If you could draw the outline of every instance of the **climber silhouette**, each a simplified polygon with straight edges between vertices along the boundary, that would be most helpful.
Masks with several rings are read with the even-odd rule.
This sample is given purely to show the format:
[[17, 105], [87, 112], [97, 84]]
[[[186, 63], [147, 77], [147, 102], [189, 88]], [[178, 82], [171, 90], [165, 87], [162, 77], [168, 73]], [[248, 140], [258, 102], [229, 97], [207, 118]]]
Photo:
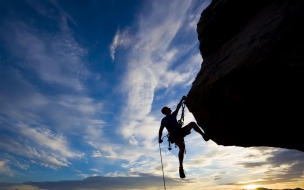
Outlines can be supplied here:
[[181, 128], [178, 127], [178, 123], [176, 118], [183, 101], [185, 101], [187, 97], [183, 96], [179, 103], [178, 103], [175, 111], [171, 113], [171, 109], [167, 107], [166, 106], [162, 108], [161, 112], [165, 115], [166, 115], [161, 121], [161, 123], [159, 131], [159, 138], [158, 142], [161, 143], [163, 142], [162, 137], [162, 133], [165, 126], [169, 134], [169, 141], [171, 138], [173, 142], [178, 146], [179, 150], [178, 156], [179, 160], [179, 170], [180, 178], [184, 178], [186, 177], [184, 173], [183, 165], [183, 161], [185, 148], [184, 137], [192, 132], [189, 130], [193, 129], [203, 137], [205, 141], [208, 141], [209, 139], [200, 129], [195, 122], [191, 122], [187, 125], [185, 127]]

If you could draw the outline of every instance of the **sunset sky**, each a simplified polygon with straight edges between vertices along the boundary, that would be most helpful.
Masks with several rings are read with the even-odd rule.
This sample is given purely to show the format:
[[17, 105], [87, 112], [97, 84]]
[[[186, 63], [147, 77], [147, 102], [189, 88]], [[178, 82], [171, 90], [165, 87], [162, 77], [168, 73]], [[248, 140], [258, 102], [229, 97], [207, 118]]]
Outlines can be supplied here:
[[[46, 0], [0, 0], [0, 189], [14, 189], [25, 190], [48, 189], [56, 190], [63, 189], [164, 189], [158, 139], [158, 130], [163, 116], [160, 111], [163, 106], [169, 106], [173, 111], [183, 95], [187, 95], [203, 61], [199, 51], [199, 42], [197, 38], [196, 27], [202, 11], [210, 4], [212, 0]], [[167, 189], [201, 189], [208, 190], [229, 189], [252, 189], [259, 187], [271, 189], [304, 188], [304, 152], [293, 150], [265, 147], [254, 147], [248, 148], [219, 146], [211, 140], [206, 143], [197, 133], [193, 132], [185, 138], [187, 153], [184, 161], [185, 179], [179, 179], [178, 168], [177, 147], [169, 151], [166, 139], [161, 145], [162, 157]], [[185, 123], [196, 121], [186, 108]]]

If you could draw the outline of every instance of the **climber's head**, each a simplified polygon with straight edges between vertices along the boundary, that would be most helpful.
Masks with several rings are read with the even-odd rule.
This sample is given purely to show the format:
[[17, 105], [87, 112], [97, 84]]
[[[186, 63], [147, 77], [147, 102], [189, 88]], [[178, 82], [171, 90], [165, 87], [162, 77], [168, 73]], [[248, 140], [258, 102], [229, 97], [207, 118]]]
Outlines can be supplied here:
[[171, 109], [165, 106], [165, 107], [162, 108], [161, 112], [165, 115], [170, 115], [171, 113]]

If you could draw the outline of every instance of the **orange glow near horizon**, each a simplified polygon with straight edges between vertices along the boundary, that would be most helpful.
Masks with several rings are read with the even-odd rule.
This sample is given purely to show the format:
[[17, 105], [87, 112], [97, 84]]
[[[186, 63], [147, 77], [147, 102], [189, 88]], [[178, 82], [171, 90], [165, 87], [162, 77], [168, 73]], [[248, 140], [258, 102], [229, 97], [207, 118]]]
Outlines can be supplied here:
[[253, 190], [261, 186], [259, 185], [252, 184], [244, 186], [245, 189], [248, 190]]

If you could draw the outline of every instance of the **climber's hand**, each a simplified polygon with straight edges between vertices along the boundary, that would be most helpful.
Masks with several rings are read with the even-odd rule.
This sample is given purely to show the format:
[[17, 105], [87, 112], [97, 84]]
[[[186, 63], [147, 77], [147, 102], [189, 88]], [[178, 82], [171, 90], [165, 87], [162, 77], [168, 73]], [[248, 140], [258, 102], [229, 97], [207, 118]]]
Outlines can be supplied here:
[[183, 98], [181, 99], [186, 100], [187, 98], [187, 96], [183, 96]]
[[161, 140], [160, 138], [158, 142], [161, 144], [163, 142], [162, 138]]

